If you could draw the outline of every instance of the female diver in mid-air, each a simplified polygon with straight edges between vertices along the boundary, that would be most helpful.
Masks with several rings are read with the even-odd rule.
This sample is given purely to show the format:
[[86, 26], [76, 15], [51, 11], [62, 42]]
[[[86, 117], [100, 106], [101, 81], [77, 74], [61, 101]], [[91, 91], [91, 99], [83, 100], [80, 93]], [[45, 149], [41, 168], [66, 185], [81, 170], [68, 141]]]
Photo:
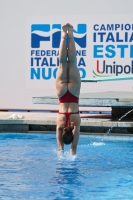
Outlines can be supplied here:
[[[59, 100], [59, 113], [57, 119], [56, 136], [59, 150], [64, 150], [64, 144], [68, 144], [72, 143], [70, 151], [74, 156], [76, 153], [80, 130], [80, 122], [81, 122], [79, 114], [79, 107], [78, 103], [80, 91], [81, 84], [79, 71], [77, 67], [76, 51], [73, 33], [73, 26], [68, 23], [62, 27], [62, 35], [59, 52], [60, 65], [58, 68], [56, 79], [56, 90]], [[68, 39], [68, 46], [67, 48], [67, 43], [66, 39]]]

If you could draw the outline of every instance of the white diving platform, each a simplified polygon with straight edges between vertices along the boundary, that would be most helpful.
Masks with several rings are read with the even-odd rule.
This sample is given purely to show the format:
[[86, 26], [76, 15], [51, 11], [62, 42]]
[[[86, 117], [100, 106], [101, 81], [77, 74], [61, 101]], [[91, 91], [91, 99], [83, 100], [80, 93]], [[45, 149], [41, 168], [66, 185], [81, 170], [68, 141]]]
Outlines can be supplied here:
[[[132, 90], [131, 92], [124, 91], [126, 92], [112, 91], [109, 91], [107, 92], [88, 93], [84, 93], [80, 94], [79, 101], [79, 106], [86, 107], [122, 107], [133, 107], [133, 94]], [[33, 104], [48, 104], [57, 105], [59, 104], [57, 96], [46, 96], [42, 97], [33, 97], [32, 100]]]

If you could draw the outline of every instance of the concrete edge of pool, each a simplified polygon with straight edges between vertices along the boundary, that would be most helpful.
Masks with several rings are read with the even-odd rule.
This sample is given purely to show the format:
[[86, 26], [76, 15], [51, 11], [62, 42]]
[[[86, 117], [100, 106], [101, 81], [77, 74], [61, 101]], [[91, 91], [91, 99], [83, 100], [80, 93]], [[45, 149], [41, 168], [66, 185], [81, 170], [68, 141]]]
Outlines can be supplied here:
[[[1, 110], [0, 115], [0, 132], [37, 132], [54, 131], [55, 133], [56, 122], [56, 118], [58, 113], [41, 113], [13, 112], [15, 113], [7, 112], [2, 112]], [[81, 118], [81, 134], [92, 134], [90, 133], [97, 134], [106, 133], [109, 129], [109, 128], [113, 126], [114, 127], [111, 132], [111, 134], [119, 134], [123, 135], [126, 134], [132, 135], [133, 133], [133, 121], [132, 119], [128, 119], [120, 121], [111, 119], [111, 115], [107, 114], [80, 114]]]

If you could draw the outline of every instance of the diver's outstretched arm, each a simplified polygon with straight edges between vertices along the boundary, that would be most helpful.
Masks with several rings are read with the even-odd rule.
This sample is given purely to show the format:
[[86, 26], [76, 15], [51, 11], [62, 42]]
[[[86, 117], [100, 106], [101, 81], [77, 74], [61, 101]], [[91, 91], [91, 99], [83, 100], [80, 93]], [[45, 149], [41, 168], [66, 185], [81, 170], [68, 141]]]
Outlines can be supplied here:
[[70, 150], [71, 154], [74, 155], [76, 154], [77, 146], [79, 138], [80, 130], [80, 125], [75, 127], [74, 126], [73, 134], [73, 138], [74, 136]]
[[59, 151], [60, 150], [64, 150], [64, 145], [62, 139], [62, 131], [57, 125], [56, 130], [56, 137]]

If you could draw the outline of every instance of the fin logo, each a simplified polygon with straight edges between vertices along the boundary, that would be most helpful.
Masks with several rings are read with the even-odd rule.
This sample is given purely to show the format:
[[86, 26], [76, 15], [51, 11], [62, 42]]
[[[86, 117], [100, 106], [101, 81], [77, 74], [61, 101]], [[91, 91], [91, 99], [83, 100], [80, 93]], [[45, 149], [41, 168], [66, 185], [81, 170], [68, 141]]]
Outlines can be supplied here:
[[[51, 25], [49, 24], [32, 24], [31, 27], [31, 48], [40, 48], [40, 43], [43, 42], [51, 42], [52, 44], [52, 48], [59, 48], [61, 37], [61, 24], [53, 24], [51, 30]], [[87, 30], [86, 24], [78, 24], [77, 26], [77, 30], [73, 30], [74, 35], [74, 39], [77, 44], [82, 48], [86, 48], [86, 28]], [[52, 33], [52, 34], [50, 33], [51, 31]]]

